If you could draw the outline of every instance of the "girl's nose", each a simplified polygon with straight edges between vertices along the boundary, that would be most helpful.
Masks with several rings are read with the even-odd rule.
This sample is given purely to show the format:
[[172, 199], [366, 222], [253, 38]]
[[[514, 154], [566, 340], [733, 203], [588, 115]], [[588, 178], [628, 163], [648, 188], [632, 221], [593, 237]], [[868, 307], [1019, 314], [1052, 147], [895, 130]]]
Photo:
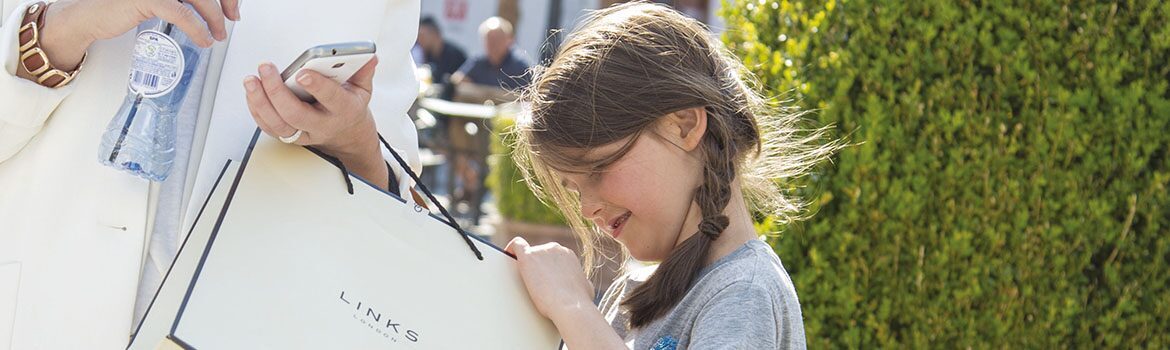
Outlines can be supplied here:
[[601, 216], [601, 213], [604, 208], [604, 204], [595, 198], [588, 197], [583, 194], [581, 197], [581, 214], [587, 219], [597, 221], [597, 219], [604, 220]]

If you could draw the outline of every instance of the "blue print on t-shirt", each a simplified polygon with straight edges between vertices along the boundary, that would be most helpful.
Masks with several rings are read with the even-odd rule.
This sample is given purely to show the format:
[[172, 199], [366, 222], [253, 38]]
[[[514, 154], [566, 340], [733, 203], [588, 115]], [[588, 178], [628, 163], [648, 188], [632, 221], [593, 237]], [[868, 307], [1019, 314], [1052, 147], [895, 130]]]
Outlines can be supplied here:
[[667, 335], [662, 337], [652, 346], [650, 350], [675, 350], [678, 344], [678, 340], [671, 336]]

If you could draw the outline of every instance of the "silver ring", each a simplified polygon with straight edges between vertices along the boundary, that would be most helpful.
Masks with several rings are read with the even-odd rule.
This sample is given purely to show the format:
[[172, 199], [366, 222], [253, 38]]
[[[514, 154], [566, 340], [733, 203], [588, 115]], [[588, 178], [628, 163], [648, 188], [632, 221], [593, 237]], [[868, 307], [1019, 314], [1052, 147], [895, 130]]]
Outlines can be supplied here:
[[287, 144], [291, 144], [295, 142], [302, 136], [303, 132], [303, 130], [297, 129], [295, 133], [292, 135], [288, 137], [278, 137], [280, 141]]

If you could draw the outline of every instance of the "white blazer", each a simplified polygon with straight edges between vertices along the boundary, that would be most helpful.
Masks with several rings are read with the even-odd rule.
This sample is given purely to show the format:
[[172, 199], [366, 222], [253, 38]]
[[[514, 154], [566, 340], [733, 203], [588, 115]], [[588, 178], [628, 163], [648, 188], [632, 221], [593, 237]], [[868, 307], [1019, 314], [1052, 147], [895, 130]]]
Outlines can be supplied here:
[[[28, 0], [0, 0], [0, 57], [4, 65], [0, 77], [0, 349], [125, 349], [132, 327], [132, 313], [156, 203], [150, 203], [159, 186], [97, 163], [98, 141], [125, 95], [134, 31], [93, 44], [79, 78], [60, 90], [45, 88], [15, 76], [18, 69], [16, 31]], [[229, 42], [218, 44], [212, 51], [196, 137], [187, 171], [183, 212], [193, 212], [205, 197], [217, 172], [228, 158], [239, 161], [255, 127], [243, 103], [242, 78], [265, 59], [284, 66], [309, 46], [339, 41], [376, 40], [380, 59], [371, 106], [382, 134], [419, 170], [416, 134], [405, 113], [417, 93], [409, 51], [415, 39], [419, 10], [418, 0], [256, 0], [242, 3], [242, 21], [233, 25]], [[413, 185], [394, 161], [390, 161], [404, 188]], [[192, 215], [181, 215], [182, 228], [189, 227]]]

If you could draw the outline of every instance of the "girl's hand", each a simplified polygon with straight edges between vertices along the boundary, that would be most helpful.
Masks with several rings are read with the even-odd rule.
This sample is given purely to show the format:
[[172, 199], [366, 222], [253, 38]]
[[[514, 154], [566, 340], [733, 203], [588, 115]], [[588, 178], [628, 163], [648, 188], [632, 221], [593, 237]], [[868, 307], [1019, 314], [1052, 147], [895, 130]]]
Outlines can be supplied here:
[[515, 237], [504, 249], [517, 257], [517, 265], [530, 297], [539, 312], [554, 322], [569, 349], [626, 349], [624, 342], [616, 333], [592, 302], [592, 285], [585, 277], [577, 256], [570, 250], [556, 243], [550, 243], [532, 247], [522, 237]]
[[589, 310], [597, 314], [596, 306], [592, 302], [593, 286], [585, 277], [577, 256], [570, 250], [556, 243], [550, 243], [532, 247], [524, 238], [516, 237], [509, 242], [504, 250], [517, 256], [517, 265], [531, 299], [539, 312], [556, 323], [561, 324], [565, 317], [572, 318], [574, 313], [579, 310]]
[[377, 62], [376, 56], [352, 76], [348, 82], [340, 84], [316, 72], [305, 70], [295, 78], [297, 83], [317, 99], [316, 103], [310, 104], [300, 100], [285, 84], [273, 63], [260, 64], [258, 76], [246, 76], [244, 82], [248, 106], [255, 121], [262, 130], [275, 137], [289, 137], [301, 130], [301, 136], [294, 142], [299, 145], [314, 146], [321, 151], [339, 159], [349, 171], [376, 183], [388, 178], [388, 170], [383, 160], [374, 119], [368, 107], [372, 95], [373, 79]]
[[59, 69], [68, 70], [75, 68], [80, 62], [85, 51], [92, 42], [122, 35], [148, 19], [157, 17], [174, 25], [185, 33], [198, 45], [204, 47], [210, 46], [217, 40], [225, 40], [227, 36], [225, 18], [239, 21], [239, 0], [187, 0], [195, 10], [175, 0], [66, 0], [53, 3], [46, 14], [41, 46], [52, 60], [52, 64]]

